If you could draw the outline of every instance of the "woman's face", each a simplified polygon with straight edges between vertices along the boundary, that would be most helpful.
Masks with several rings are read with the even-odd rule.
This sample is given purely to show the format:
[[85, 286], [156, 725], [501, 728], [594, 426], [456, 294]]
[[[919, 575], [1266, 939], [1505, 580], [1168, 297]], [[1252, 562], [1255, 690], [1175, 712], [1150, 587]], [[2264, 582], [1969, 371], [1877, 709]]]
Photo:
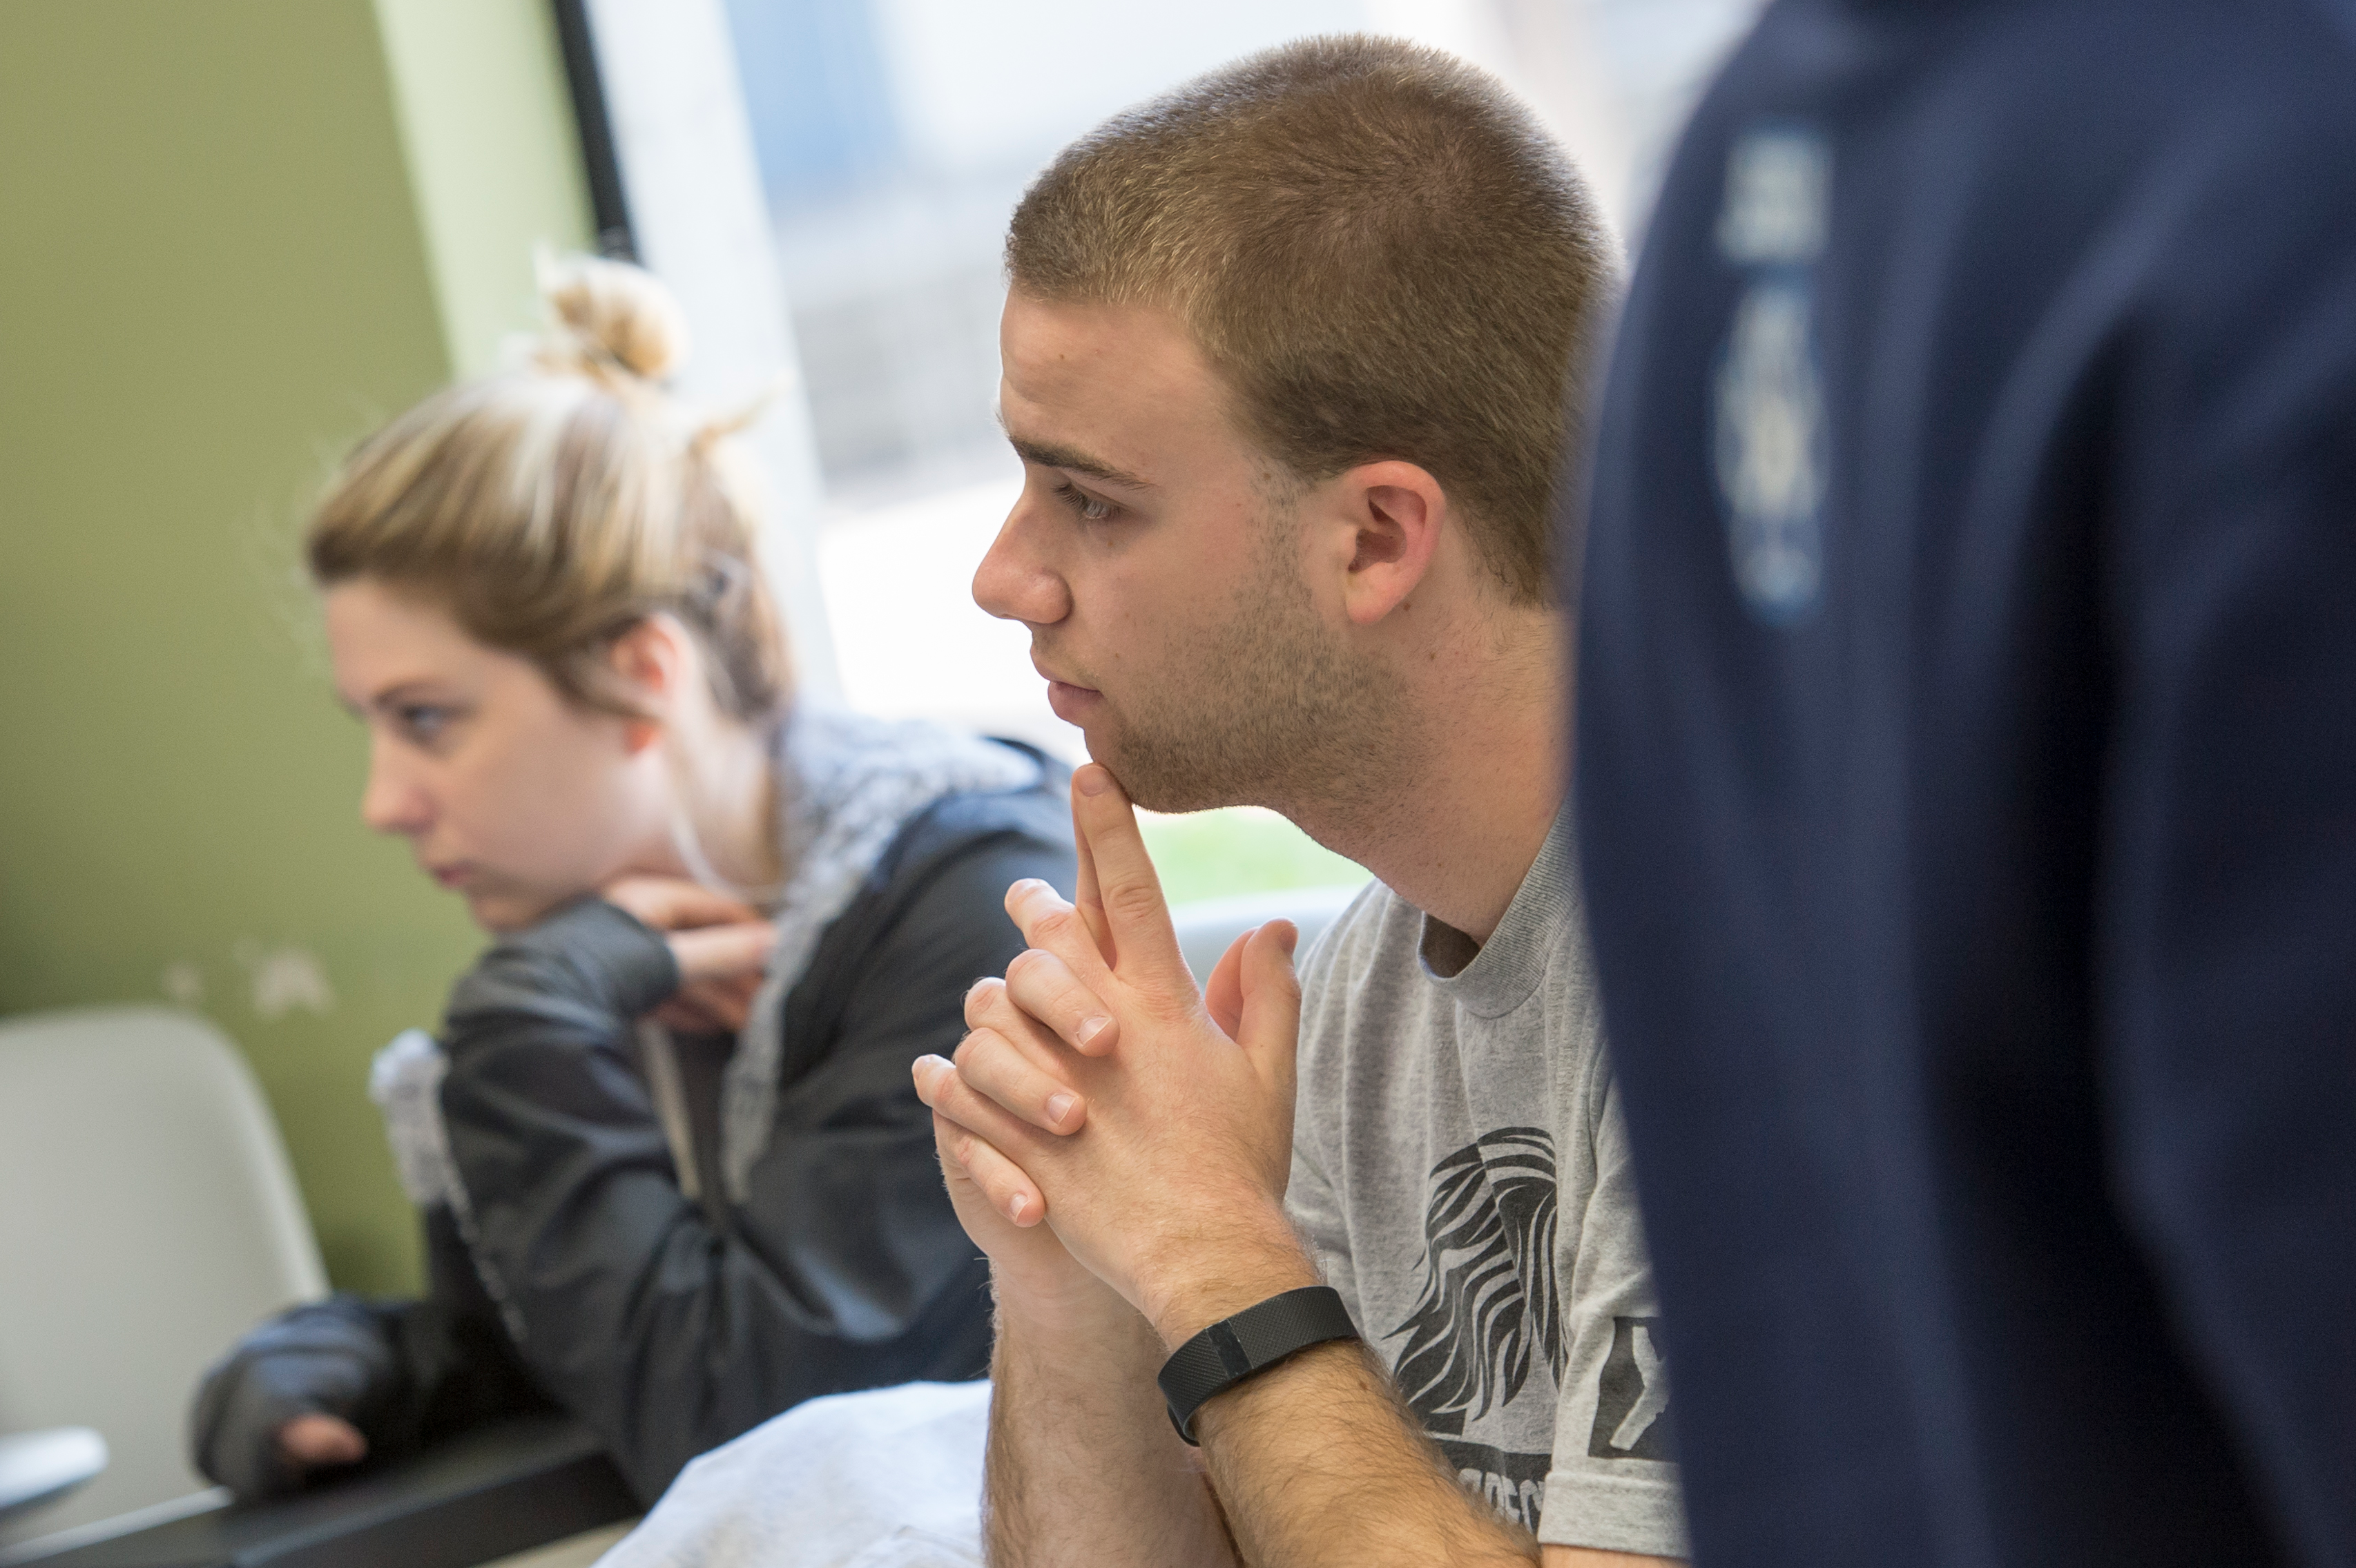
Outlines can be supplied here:
[[473, 640], [441, 607], [359, 578], [327, 591], [324, 612], [338, 696], [369, 728], [371, 758], [360, 813], [369, 828], [407, 837], [422, 870], [465, 897], [477, 923], [493, 932], [517, 929], [626, 870], [652, 869], [669, 859], [669, 784], [652, 726], [575, 707], [530, 662]]

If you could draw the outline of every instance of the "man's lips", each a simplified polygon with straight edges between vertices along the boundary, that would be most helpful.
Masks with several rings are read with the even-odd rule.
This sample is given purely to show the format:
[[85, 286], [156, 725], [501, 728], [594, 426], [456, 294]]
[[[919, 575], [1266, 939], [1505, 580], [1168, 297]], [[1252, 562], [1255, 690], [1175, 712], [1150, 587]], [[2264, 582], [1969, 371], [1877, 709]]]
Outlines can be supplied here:
[[1060, 719], [1074, 724], [1084, 724], [1086, 713], [1103, 700], [1099, 690], [1063, 680], [1042, 665], [1034, 656], [1033, 668], [1047, 683], [1050, 706]]
[[444, 888], [456, 888], [472, 879], [474, 869], [468, 863], [459, 862], [443, 866], [428, 866], [424, 868], [432, 878]]
[[1102, 694], [1097, 690], [1051, 679], [1048, 685], [1048, 699], [1051, 708], [1059, 719], [1076, 725], [1084, 725], [1089, 713], [1103, 701]]

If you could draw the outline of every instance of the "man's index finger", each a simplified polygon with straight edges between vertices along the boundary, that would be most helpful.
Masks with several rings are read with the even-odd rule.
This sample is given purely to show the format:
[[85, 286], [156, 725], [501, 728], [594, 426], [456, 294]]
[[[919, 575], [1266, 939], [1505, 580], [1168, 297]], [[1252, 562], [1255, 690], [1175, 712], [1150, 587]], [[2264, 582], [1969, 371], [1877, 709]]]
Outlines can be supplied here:
[[1189, 996], [1195, 994], [1195, 984], [1183, 961], [1156, 871], [1139, 828], [1132, 805], [1111, 773], [1093, 763], [1074, 773], [1072, 799], [1076, 834], [1090, 864], [1104, 921], [1121, 976], [1133, 985], [1148, 981], [1182, 987]]

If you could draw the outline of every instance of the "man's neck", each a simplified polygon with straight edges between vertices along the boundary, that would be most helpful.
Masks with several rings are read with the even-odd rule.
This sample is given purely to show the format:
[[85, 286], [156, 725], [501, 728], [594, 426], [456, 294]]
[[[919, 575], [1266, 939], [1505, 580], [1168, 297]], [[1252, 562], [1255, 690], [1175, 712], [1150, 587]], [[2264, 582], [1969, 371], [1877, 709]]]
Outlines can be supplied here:
[[1419, 670], [1398, 683], [1409, 742], [1397, 772], [1379, 794], [1346, 804], [1303, 802], [1288, 805], [1287, 814], [1320, 842], [1358, 862], [1409, 903], [1482, 943], [1488, 941], [1528, 873], [1558, 813], [1565, 793], [1567, 693], [1562, 632], [1551, 613], [1515, 611], [1508, 624], [1470, 639], [1455, 656], [1411, 661]]

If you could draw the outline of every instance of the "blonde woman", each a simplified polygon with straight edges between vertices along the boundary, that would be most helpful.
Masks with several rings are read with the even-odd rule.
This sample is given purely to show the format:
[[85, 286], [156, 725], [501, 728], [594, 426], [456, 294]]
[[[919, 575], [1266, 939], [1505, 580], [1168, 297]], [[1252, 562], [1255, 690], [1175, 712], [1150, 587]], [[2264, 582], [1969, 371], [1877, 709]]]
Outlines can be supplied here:
[[453, 990], [439, 1040], [409, 1034], [380, 1056], [373, 1084], [427, 1232], [431, 1287], [423, 1300], [380, 1303], [343, 1296], [293, 1311], [251, 1333], [206, 1380], [192, 1424], [199, 1467], [246, 1498], [287, 1489], [316, 1467], [389, 1454], [512, 1411], [557, 1405], [589, 1422], [648, 1501], [696, 1455], [809, 1396], [900, 1381], [978, 1376], [988, 1361], [986, 1272], [948, 1207], [909, 1063], [958, 1042], [965, 989], [1022, 950], [1001, 901], [1019, 877], [1069, 886], [1074, 867], [1063, 770], [1025, 748], [792, 703], [779, 625], [755, 556], [756, 507], [728, 421], [699, 421], [662, 389], [683, 342], [676, 307], [649, 275], [618, 263], [580, 259], [544, 280], [555, 324], [520, 368], [439, 392], [361, 444], [334, 480], [306, 535], [340, 696], [369, 731], [367, 825], [409, 839], [422, 870], [459, 893], [495, 943]]

